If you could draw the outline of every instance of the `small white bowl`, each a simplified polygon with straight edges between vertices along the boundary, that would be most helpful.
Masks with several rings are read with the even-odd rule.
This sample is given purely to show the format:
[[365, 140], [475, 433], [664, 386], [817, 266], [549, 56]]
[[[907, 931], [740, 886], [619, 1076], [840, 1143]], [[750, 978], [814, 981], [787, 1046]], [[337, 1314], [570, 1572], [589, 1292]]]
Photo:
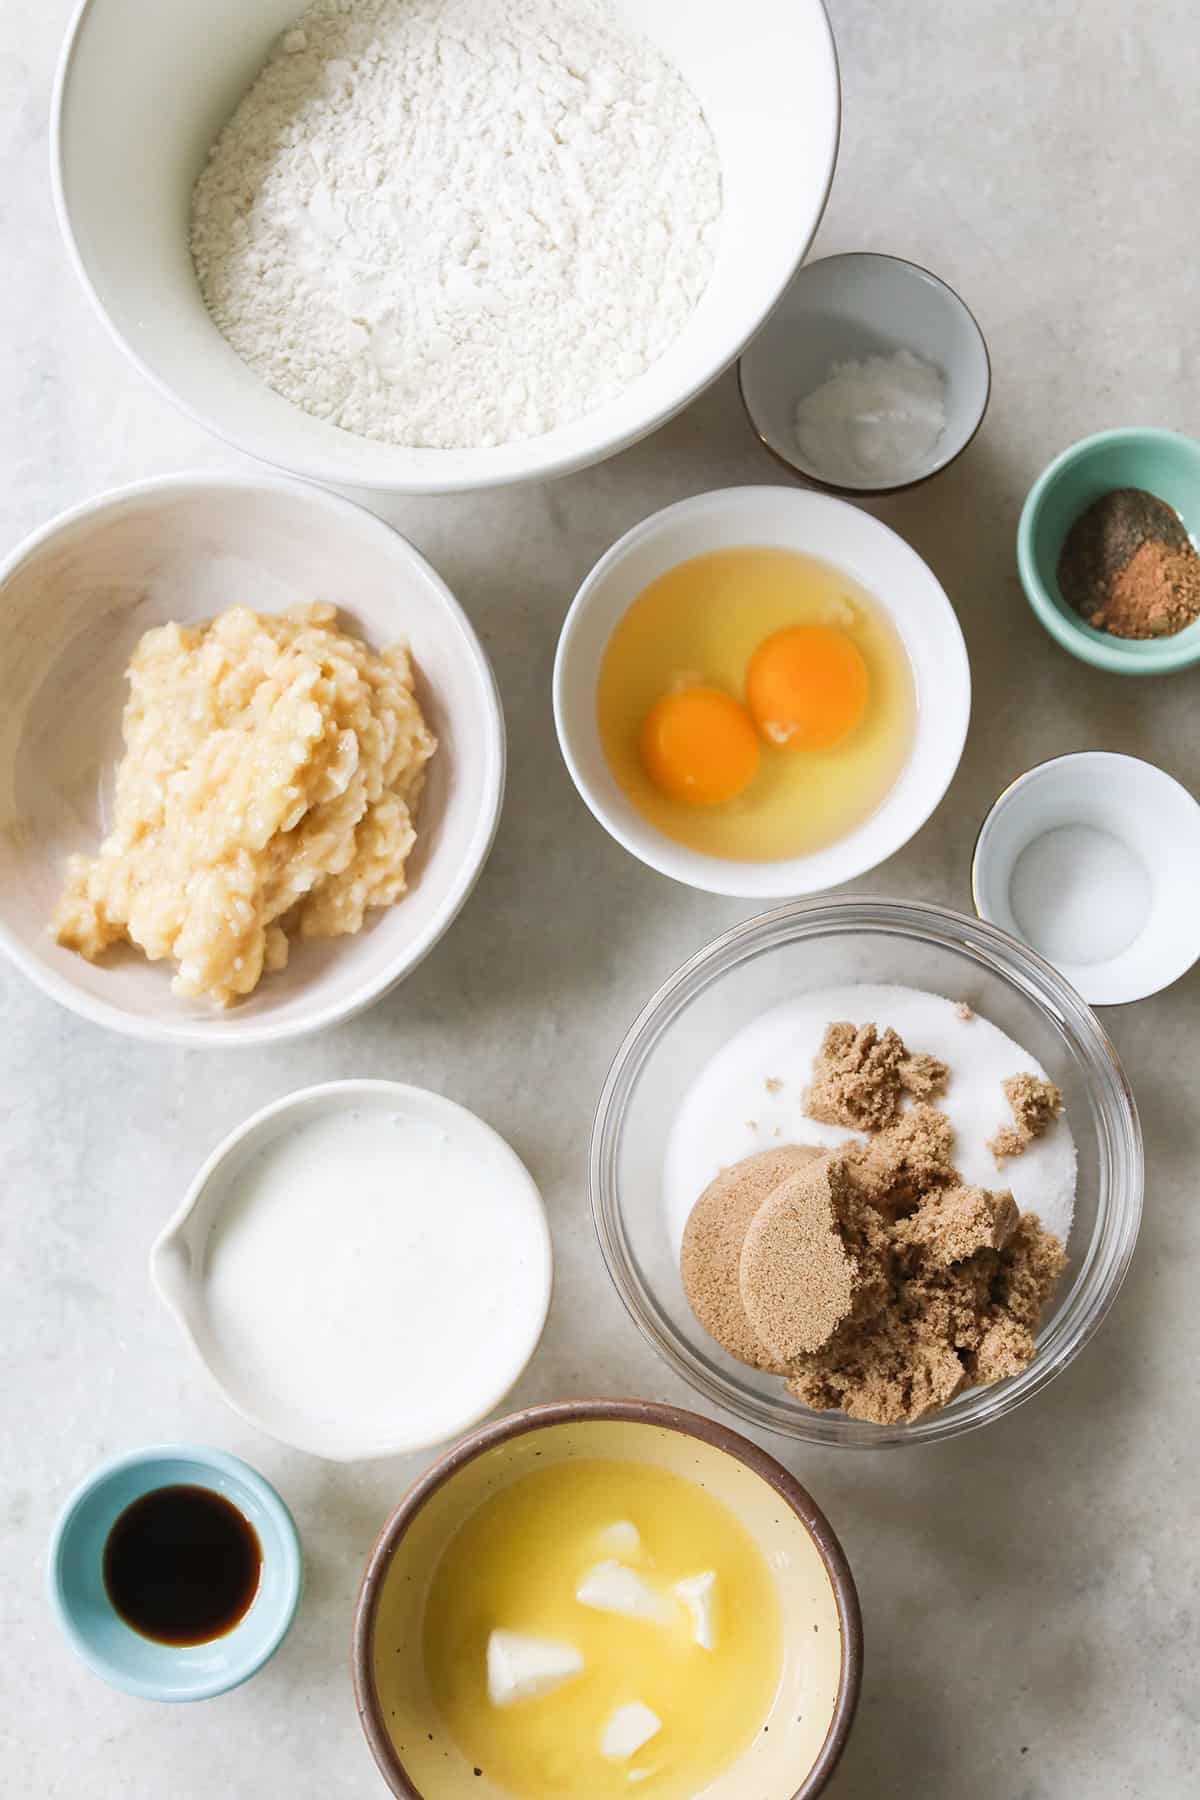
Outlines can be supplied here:
[[[407, 1084], [365, 1079], [334, 1082], [295, 1092], [261, 1109], [223, 1140], [206, 1161], [150, 1253], [151, 1282], [198, 1360], [227, 1403], [246, 1421], [283, 1443], [330, 1461], [347, 1462], [411, 1453], [451, 1439], [472, 1428], [504, 1399], [525, 1369], [539, 1344], [550, 1304], [553, 1275], [551, 1239], [540, 1194], [524, 1163], [486, 1122], [445, 1097]], [[232, 1233], [253, 1229], [254, 1187], [239, 1189], [239, 1176], [290, 1129], [339, 1118], [354, 1127], [367, 1111], [379, 1111], [397, 1143], [396, 1180], [387, 1198], [415, 1217], [403, 1221], [408, 1245], [396, 1268], [385, 1268], [387, 1307], [363, 1318], [356, 1339], [334, 1329], [315, 1347], [323, 1365], [311, 1378], [280, 1368], [244, 1339], [241, 1317], [227, 1318], [211, 1287], [214, 1239], [223, 1219]], [[454, 1341], [462, 1347], [460, 1365], [427, 1363], [431, 1348], [414, 1329], [410, 1355], [426, 1367], [420, 1405], [405, 1408], [396, 1378], [397, 1330], [408, 1320], [414, 1287], [470, 1271], [469, 1231], [452, 1253], [430, 1241], [421, 1212], [429, 1197], [404, 1181], [403, 1143], [414, 1130], [447, 1141], [462, 1164], [477, 1166], [488, 1207], [503, 1216], [511, 1263], [494, 1304], [503, 1311], [503, 1332], [490, 1330], [482, 1303]], [[258, 1224], [270, 1236], [275, 1259], [268, 1280], [292, 1309], [314, 1310], [311, 1262], [289, 1258], [288, 1219], [279, 1208], [277, 1186], [270, 1211]], [[339, 1227], [345, 1206], [330, 1192], [327, 1266], [331, 1280], [353, 1280], [375, 1215], [352, 1242]], [[344, 1180], [358, 1185], [369, 1207], [381, 1187], [369, 1166], [356, 1170], [351, 1159]], [[286, 1206], [305, 1204], [289, 1184]], [[355, 1297], [347, 1290], [344, 1311], [354, 1313]]]
[[[0, 662], [0, 949], [47, 994], [88, 1020], [146, 1040], [223, 1047], [273, 1043], [320, 1029], [362, 1010], [412, 970], [454, 920], [486, 861], [499, 818], [506, 762], [503, 717], [488, 659], [465, 615], [431, 566], [393, 529], [349, 501], [285, 479], [179, 474], [115, 490], [68, 511], [32, 535], [0, 567], [0, 607], [10, 652]], [[169, 968], [118, 947], [95, 965], [56, 944], [48, 928], [70, 853], [97, 851], [111, 804], [129, 655], [145, 630], [169, 620], [195, 624], [237, 601], [270, 612], [313, 599], [337, 603], [347, 625], [377, 647], [406, 638], [412, 647], [421, 704], [439, 740], [422, 799], [408, 895], [371, 915], [358, 936], [296, 941], [285, 971], [265, 976], [253, 996], [226, 1011], [172, 993]]]
[[1150, 996], [1182, 977], [1200, 957], [1200, 925], [1195, 902], [1200, 889], [1200, 804], [1179, 782], [1154, 765], [1125, 755], [1087, 751], [1048, 761], [1024, 774], [1000, 795], [981, 828], [972, 864], [972, 889], [977, 914], [1027, 942], [1055, 966], [1091, 1005], [1123, 1004]]
[[[747, 899], [797, 897], [837, 886], [871, 869], [900, 849], [931, 816], [954, 776], [964, 745], [970, 713], [970, 671], [962, 633], [952, 606], [930, 569], [907, 543], [880, 521], [844, 501], [814, 492], [779, 486], [720, 489], [676, 504], [648, 518], [618, 541], [594, 567], [577, 594], [560, 636], [554, 674], [555, 720], [562, 752], [579, 793], [604, 828], [639, 860], [690, 887]], [[648, 584], [681, 562], [709, 551], [743, 545], [772, 546], [807, 553], [836, 566], [874, 595], [902, 638], [913, 671], [917, 700], [916, 736], [908, 762], [876, 811], [848, 835], [822, 850], [794, 859], [748, 862], [716, 858], [676, 843], [648, 822], [621, 789], [605, 757], [597, 722], [596, 687], [604, 652], [617, 622]]]
[[[766, 448], [804, 479], [831, 492], [865, 494], [896, 492], [926, 480], [952, 463], [970, 443], [983, 421], [990, 394], [990, 360], [981, 328], [959, 295], [935, 274], [900, 258], [874, 253], [848, 253], [813, 261], [800, 270], [767, 323], [744, 353], [739, 366], [741, 392], [750, 420]], [[852, 484], [832, 478], [804, 460], [794, 434], [796, 404], [824, 383], [834, 364], [891, 354], [906, 349], [942, 370], [946, 424], [924, 463], [902, 481], [887, 480]]]
[[52, 103], [51, 160], [57, 215], [76, 273], [115, 340], [156, 388], [207, 429], [268, 463], [336, 485], [419, 493], [461, 491], [549, 477], [592, 464], [641, 438], [677, 412], [732, 362], [784, 292], [816, 231], [831, 185], [839, 132], [840, 96], [835, 49], [822, 0], [741, 0], [735, 24], [718, 0], [680, 7], [679, 0], [613, 0], [619, 17], [673, 61], [701, 102], [718, 147], [726, 202], [711, 283], [678, 339], [632, 387], [590, 415], [546, 435], [493, 448], [448, 450], [402, 448], [371, 441], [311, 416], [269, 389], [240, 359], [210, 321], [195, 278], [188, 243], [191, 192], [212, 143], [263, 65], [278, 34], [294, 22], [304, 0], [82, 0], [63, 49]]

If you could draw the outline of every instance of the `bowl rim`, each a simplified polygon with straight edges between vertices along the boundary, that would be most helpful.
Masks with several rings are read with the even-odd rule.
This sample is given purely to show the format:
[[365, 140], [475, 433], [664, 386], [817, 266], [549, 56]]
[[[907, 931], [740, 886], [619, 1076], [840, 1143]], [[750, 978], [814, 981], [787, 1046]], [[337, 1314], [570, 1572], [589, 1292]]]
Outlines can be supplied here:
[[1018, 572], [1029, 606], [1051, 637], [1076, 658], [1104, 672], [1143, 677], [1167, 674], [1200, 664], [1200, 621], [1167, 638], [1154, 640], [1122, 640], [1075, 619], [1053, 599], [1042, 578], [1034, 548], [1036, 526], [1047, 497], [1061, 476], [1072, 467], [1105, 449], [1160, 444], [1183, 450], [1194, 459], [1200, 479], [1200, 440], [1170, 428], [1134, 425], [1110, 428], [1081, 438], [1063, 448], [1042, 470], [1027, 493], [1019, 518], [1016, 542]]
[[[472, 1427], [504, 1401], [535, 1355], [543, 1335], [553, 1295], [554, 1274], [552, 1241], [544, 1198], [530, 1171], [507, 1140], [484, 1118], [447, 1096], [416, 1084], [375, 1077], [350, 1077], [306, 1086], [287, 1093], [258, 1109], [219, 1140], [191, 1179], [180, 1203], [158, 1233], [149, 1253], [149, 1282], [212, 1388], [235, 1414], [273, 1441], [333, 1464], [363, 1464], [427, 1450]], [[276, 1119], [306, 1109], [313, 1101], [336, 1100], [351, 1106], [355, 1097], [416, 1098], [420, 1103], [435, 1102], [434, 1110], [450, 1117], [461, 1117], [496, 1141], [526, 1191], [541, 1260], [542, 1283], [535, 1313], [531, 1313], [528, 1342], [515, 1366], [475, 1404], [470, 1414], [437, 1437], [400, 1435], [376, 1448], [334, 1454], [283, 1435], [269, 1420], [231, 1394], [207, 1358], [160, 1269], [196, 1207], [229, 1157], [247, 1140]]]
[[491, 1448], [548, 1426], [595, 1421], [644, 1425], [693, 1437], [732, 1457], [767, 1483], [804, 1525], [821, 1559], [834, 1596], [841, 1637], [841, 1657], [837, 1697], [828, 1730], [817, 1758], [790, 1800], [814, 1800], [831, 1777], [848, 1739], [860, 1694], [864, 1659], [862, 1618], [857, 1589], [846, 1555], [828, 1519], [804, 1486], [777, 1459], [737, 1431], [717, 1421], [669, 1403], [629, 1398], [595, 1398], [542, 1403], [491, 1423], [454, 1446], [414, 1482], [387, 1519], [369, 1555], [356, 1597], [351, 1644], [351, 1665], [355, 1701], [360, 1723], [380, 1773], [397, 1800], [427, 1800], [413, 1783], [382, 1723], [382, 1710], [374, 1678], [374, 1630], [386, 1572], [398, 1544], [421, 1509], [463, 1467]]
[[[677, 968], [649, 998], [625, 1034], [611, 1062], [596, 1107], [589, 1146], [588, 1177], [593, 1224], [610, 1280], [639, 1334], [690, 1387], [748, 1424], [794, 1440], [856, 1451], [947, 1441], [1007, 1416], [1063, 1372], [1095, 1334], [1115, 1301], [1133, 1258], [1142, 1214], [1144, 1186], [1143, 1140], [1135, 1097], [1115, 1048], [1094, 1011], [1057, 970], [1029, 946], [991, 923], [930, 902], [854, 894], [799, 900], [753, 916], [724, 930]], [[955, 949], [966, 950], [1062, 1025], [1088, 1032], [1121, 1132], [1114, 1155], [1121, 1157], [1120, 1205], [1110, 1207], [1113, 1230], [1102, 1243], [1098, 1216], [1083, 1264], [1053, 1324], [1069, 1309], [1087, 1277], [1093, 1277], [1090, 1309], [1078, 1316], [1051, 1358], [1004, 1382], [965, 1391], [993, 1397], [988, 1411], [965, 1414], [958, 1401], [912, 1424], [880, 1426], [793, 1406], [785, 1414], [778, 1405], [733, 1390], [725, 1378], [682, 1351], [649, 1314], [608, 1210], [617, 1183], [611, 1169], [620, 1110], [655, 1039], [709, 983], [728, 972], [732, 953], [777, 947], [773, 934], [808, 923], [810, 936], [832, 928], [888, 930], [929, 943], [953, 931]]]
[[[1084, 761], [1116, 761], [1135, 765], [1153, 779], [1174, 788], [1189, 802], [1196, 817], [1196, 835], [1200, 840], [1200, 800], [1180, 781], [1159, 765], [1125, 752], [1096, 749], [1065, 753], [1033, 764], [1011, 780], [997, 795], [978, 827], [970, 861], [970, 881], [973, 907], [978, 919], [989, 924], [996, 923], [984, 909], [981, 896], [981, 871], [988, 854], [993, 827], [1001, 812], [1007, 809], [1021, 790], [1047, 771], [1062, 765]], [[1080, 988], [1076, 989], [1090, 1007], [1122, 1007], [1133, 1004], [1166, 990], [1186, 975], [1200, 958], [1200, 932], [1198, 928], [1196, 943], [1186, 962], [1156, 984], [1120, 999], [1094, 1000]]]
[[0, 592], [21, 566], [62, 533], [90, 517], [116, 507], [200, 489], [221, 492], [284, 494], [326, 511], [332, 521], [376, 540], [426, 582], [452, 623], [477, 683], [484, 709], [477, 738], [484, 772], [482, 804], [458, 875], [449, 891], [445, 907], [405, 951], [400, 964], [362, 981], [348, 996], [290, 1020], [243, 1021], [233, 1012], [206, 1018], [172, 1020], [129, 1014], [114, 1002], [93, 997], [32, 955], [0, 918], [0, 951], [46, 995], [83, 1019], [141, 1041], [223, 1050], [258, 1047], [301, 1038], [352, 1018], [385, 996], [417, 967], [455, 922], [485, 868], [499, 827], [506, 781], [507, 750], [503, 707], [494, 671], [474, 626], [442, 577], [407, 538], [360, 503], [296, 477], [267, 471], [246, 473], [182, 469], [117, 486], [71, 506], [32, 531], [0, 561]]
[[808, 270], [827, 262], [890, 262], [922, 276], [941, 289], [957, 304], [977, 336], [983, 359], [984, 391], [977, 417], [956, 448], [935, 462], [922, 474], [905, 481], [885, 485], [856, 486], [836, 483], [815, 475], [798, 460], [791, 460], [769, 440], [760, 426], [746, 394], [743, 365], [755, 349], [755, 343], [748, 344], [737, 362], [737, 385], [742, 406], [758, 441], [779, 466], [817, 491], [858, 501], [880, 499], [917, 489], [952, 467], [973, 443], [984, 422], [990, 403], [993, 384], [993, 368], [988, 342], [975, 312], [947, 279], [922, 264], [886, 251], [842, 251], [801, 263], [787, 291], [800, 282]]
[[[801, 266], [820, 226], [829, 202], [841, 147], [843, 110], [840, 62], [826, 0], [809, 0], [826, 61], [831, 103], [830, 135], [824, 150], [825, 167], [810, 228], [754, 316], [739, 326], [736, 343], [708, 359], [676, 398], [647, 417], [621, 427], [584, 449], [531, 456], [523, 468], [496, 473], [487, 467], [488, 448], [469, 452], [483, 463], [478, 471], [450, 479], [435, 473], [422, 477], [389, 475], [386, 464], [389, 446], [379, 445], [381, 465], [356, 485], [386, 492], [419, 495], [474, 492], [567, 475], [602, 462], [642, 441], [681, 413], [736, 362], [742, 350], [765, 323]], [[109, 336], [154, 390], [211, 436], [268, 466], [316, 483], [346, 485], [346, 469], [320, 456], [298, 455], [234, 433], [185, 400], [151, 366], [111, 318], [91, 278], [72, 221], [66, 194], [64, 120], [77, 51], [88, 15], [103, 0], [79, 0], [64, 35], [55, 70], [49, 112], [49, 162], [53, 207], [70, 265]]]
[[[609, 546], [584, 577], [565, 616], [557, 641], [552, 678], [554, 723], [560, 752], [576, 790], [593, 816], [612, 839], [644, 865], [692, 889], [734, 898], [764, 901], [781, 900], [815, 891], [801, 872], [813, 855], [768, 862], [740, 861], [713, 856], [677, 844], [647, 821], [635, 831], [618, 822], [582, 771], [575, 751], [579, 728], [565, 698], [566, 676], [577, 636], [596, 593], [612, 570], [643, 542], [670, 524], [694, 513], [702, 517], [715, 505], [754, 504], [765, 497], [788, 506], [797, 501], [844, 509], [869, 534], [878, 534], [919, 567], [940, 603], [945, 679], [955, 670], [960, 718], [954, 733], [955, 747], [941, 774], [930, 780], [925, 799], [914, 805], [912, 826], [878, 853], [866, 847], [830, 879], [823, 877], [819, 893], [841, 886], [878, 867], [911, 841], [926, 825], [941, 804], [958, 771], [969, 730], [972, 700], [972, 675], [964, 633], [953, 604], [931, 566], [900, 533], [844, 496], [778, 482], [757, 482], [706, 490], [666, 505], [638, 521]], [[869, 819], [877, 821], [884, 815], [894, 790], [888, 790]], [[889, 610], [889, 615], [908, 656], [906, 635]]]
[[[54, 1614], [68, 1643], [86, 1667], [110, 1685], [137, 1698], [170, 1703], [188, 1703], [213, 1698], [243, 1685], [271, 1659], [290, 1631], [302, 1598], [304, 1583], [303, 1551], [294, 1518], [276, 1488], [256, 1469], [234, 1454], [205, 1445], [179, 1441], [156, 1443], [108, 1457], [94, 1467], [70, 1492], [57, 1514], [46, 1561], [46, 1587]], [[191, 1682], [185, 1691], [163, 1691], [160, 1683], [134, 1675], [100, 1653], [89, 1636], [80, 1629], [74, 1609], [67, 1598], [62, 1577], [62, 1557], [68, 1533], [81, 1507], [110, 1481], [126, 1471], [150, 1471], [158, 1464], [173, 1461], [195, 1464], [198, 1476], [206, 1470], [220, 1475], [250, 1491], [269, 1516], [279, 1536], [285, 1590], [275, 1625], [259, 1647], [233, 1670]], [[175, 1646], [159, 1645], [166, 1657]], [[143, 1491], [152, 1492], [157, 1484], [150, 1482]]]

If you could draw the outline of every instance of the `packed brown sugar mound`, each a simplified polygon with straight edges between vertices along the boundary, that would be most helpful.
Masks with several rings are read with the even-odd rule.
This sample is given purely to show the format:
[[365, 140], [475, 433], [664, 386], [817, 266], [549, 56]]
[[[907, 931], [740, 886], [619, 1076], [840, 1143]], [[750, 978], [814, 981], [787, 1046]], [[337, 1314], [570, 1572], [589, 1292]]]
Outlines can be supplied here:
[[1022, 1153], [1029, 1145], [1046, 1132], [1063, 1111], [1063, 1098], [1055, 1083], [1024, 1072], [1003, 1081], [1003, 1089], [1013, 1114], [1013, 1124], [1001, 1128], [987, 1145], [998, 1163]]
[[[853, 1148], [793, 1177], [788, 1188], [808, 1186], [808, 1212], [782, 1201], [782, 1189], [768, 1200], [748, 1232], [741, 1265], [743, 1300], [760, 1336], [788, 1355], [788, 1389], [806, 1405], [881, 1424], [912, 1421], [948, 1403], [962, 1388], [1015, 1375], [1033, 1359], [1036, 1323], [1066, 1261], [1060, 1244], [1032, 1215], [1019, 1215], [1011, 1194], [965, 1186], [951, 1166], [918, 1157], [922, 1175], [914, 1189], [912, 1138], [903, 1121], [861, 1149]], [[774, 1220], [774, 1296], [751, 1253], [767, 1218]], [[829, 1267], [840, 1271], [839, 1251], [847, 1266], [841, 1309], [830, 1307]], [[791, 1271], [791, 1336], [780, 1325], [781, 1270]], [[829, 1242], [815, 1276], [805, 1260], [805, 1248], [823, 1229]], [[787, 1228], [803, 1216], [804, 1235]]]
[[[1066, 1263], [1063, 1247], [1033, 1214], [1019, 1214], [1011, 1193], [966, 1185], [953, 1162], [953, 1128], [927, 1097], [943, 1090], [950, 1072], [932, 1057], [913, 1056], [893, 1031], [833, 1024], [816, 1063], [808, 1104], [828, 1120], [871, 1132], [863, 1141], [825, 1154], [802, 1145], [761, 1153], [725, 1170], [702, 1195], [689, 1222], [681, 1264], [686, 1292], [702, 1325], [740, 1360], [784, 1376], [790, 1391], [805, 1405], [880, 1424], [914, 1421], [944, 1406], [963, 1389], [1018, 1374], [1033, 1358], [1038, 1321]], [[1017, 1125], [1035, 1137], [1061, 1110], [1061, 1098], [1051, 1084], [1022, 1075], [1005, 1084]], [[922, 1096], [899, 1111], [903, 1096]]]
[[926, 1101], [943, 1091], [949, 1076], [948, 1066], [931, 1056], [910, 1053], [896, 1032], [888, 1027], [881, 1035], [874, 1024], [857, 1025], [843, 1021], [829, 1025], [814, 1066], [812, 1083], [805, 1096], [805, 1111], [811, 1119], [863, 1131], [880, 1130], [897, 1118], [904, 1095]]
[[754, 1155], [721, 1172], [699, 1197], [686, 1225], [680, 1256], [680, 1272], [685, 1294], [701, 1326], [730, 1354], [743, 1363], [781, 1375], [787, 1368], [774, 1358], [751, 1326], [742, 1302], [739, 1282], [740, 1258], [748, 1229], [766, 1198], [782, 1183], [811, 1161], [822, 1158], [823, 1152], [811, 1146], [783, 1146]]
[[834, 1155], [802, 1168], [782, 1183], [764, 1201], [747, 1230], [740, 1262], [740, 1292], [746, 1316], [775, 1361], [787, 1371], [796, 1357], [818, 1350], [846, 1323], [872, 1311], [880, 1301], [874, 1258], [862, 1233], [867, 1227], [878, 1237], [884, 1229], [877, 1215], [869, 1222], [854, 1203], [846, 1159]]

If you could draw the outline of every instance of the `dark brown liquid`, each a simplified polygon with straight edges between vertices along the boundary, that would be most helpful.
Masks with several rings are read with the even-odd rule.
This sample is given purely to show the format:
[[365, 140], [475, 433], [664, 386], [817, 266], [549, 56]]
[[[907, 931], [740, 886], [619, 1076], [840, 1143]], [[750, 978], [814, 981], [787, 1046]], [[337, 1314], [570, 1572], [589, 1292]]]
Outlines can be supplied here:
[[183, 1646], [208, 1642], [230, 1631], [250, 1608], [259, 1584], [262, 1556], [259, 1539], [251, 1523], [221, 1494], [195, 1485], [173, 1485], [152, 1491], [131, 1504], [119, 1515], [106, 1540], [103, 1558], [103, 1582], [114, 1609], [138, 1634], [165, 1644]]

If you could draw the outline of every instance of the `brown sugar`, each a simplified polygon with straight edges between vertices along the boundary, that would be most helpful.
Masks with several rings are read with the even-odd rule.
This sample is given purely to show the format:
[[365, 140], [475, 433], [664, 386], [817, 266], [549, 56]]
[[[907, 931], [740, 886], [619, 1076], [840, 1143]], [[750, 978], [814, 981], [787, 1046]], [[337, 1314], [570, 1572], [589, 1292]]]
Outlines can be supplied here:
[[960, 1178], [951, 1160], [953, 1132], [948, 1116], [927, 1104], [918, 1103], [902, 1113], [895, 1123], [847, 1152], [850, 1169], [862, 1194], [876, 1210], [893, 1219], [910, 1212], [930, 1190], [957, 1185]]
[[740, 1259], [747, 1230], [765, 1199], [778, 1185], [824, 1153], [814, 1147], [801, 1145], [761, 1151], [722, 1171], [698, 1198], [686, 1224], [680, 1255], [680, 1272], [685, 1294], [699, 1323], [728, 1353], [749, 1366], [785, 1372], [757, 1336], [742, 1304], [739, 1282]]
[[1019, 1215], [1011, 1193], [987, 1191], [977, 1187], [957, 1186], [928, 1193], [913, 1213], [897, 1222], [892, 1242], [899, 1249], [915, 1250], [928, 1268], [943, 1269], [966, 1261], [981, 1250], [1000, 1251], [1011, 1240]]
[[900, 1316], [882, 1315], [854, 1332], [844, 1334], [834, 1351], [800, 1360], [786, 1382], [790, 1392], [812, 1410], [841, 1410], [851, 1417], [884, 1424], [917, 1419], [948, 1404], [967, 1383], [964, 1361], [953, 1347]]
[[1001, 1127], [987, 1145], [998, 1163], [1022, 1153], [1033, 1142], [1044, 1134], [1062, 1113], [1064, 1104], [1060, 1090], [1054, 1083], [1028, 1073], [1020, 1073], [1005, 1080], [1002, 1085], [1013, 1115], [1014, 1125]]
[[873, 1023], [858, 1026], [843, 1020], [829, 1025], [814, 1064], [813, 1079], [804, 1099], [805, 1112], [815, 1120], [860, 1131], [878, 1131], [896, 1119], [904, 1094], [919, 1100], [929, 1100], [944, 1090], [949, 1074], [947, 1066], [932, 1056], [910, 1053], [896, 1032], [888, 1028], [880, 1035]]
[[827, 1190], [839, 1192], [839, 1164], [850, 1178], [840, 1190], [870, 1211], [874, 1225], [864, 1233], [854, 1231], [856, 1221], [831, 1213], [831, 1222], [853, 1267], [852, 1288], [856, 1298], [823, 1343], [792, 1357], [787, 1386], [805, 1404], [819, 1410], [838, 1408], [854, 1418], [885, 1424], [915, 1420], [945, 1404], [964, 1387], [1002, 1379], [1026, 1367], [1034, 1353], [1033, 1329], [1066, 1261], [1060, 1245], [1032, 1214], [1018, 1215], [1012, 1196], [956, 1183], [932, 1188], [907, 1214], [891, 1218], [872, 1199], [862, 1156], [852, 1151], [831, 1157], [825, 1167]]
[[997, 1272], [995, 1301], [1004, 1314], [1031, 1330], [1035, 1330], [1046, 1302], [1052, 1294], [1066, 1264], [1066, 1254], [1058, 1239], [1043, 1229], [1035, 1215], [1027, 1213], [1020, 1216], [1008, 1247], [1009, 1254]]
[[856, 1315], [872, 1297], [873, 1259], [855, 1254], [855, 1203], [845, 1158], [833, 1157], [811, 1163], [787, 1179], [766, 1198], [748, 1228], [740, 1260], [740, 1294], [750, 1325], [778, 1363], [785, 1366], [799, 1353], [820, 1349], [844, 1320]]
[[[796, 1146], [760, 1153], [726, 1171], [700, 1196], [686, 1230], [681, 1265], [685, 1290], [701, 1324], [736, 1357], [786, 1379], [788, 1389], [806, 1406], [881, 1424], [915, 1421], [945, 1405], [964, 1388], [1010, 1378], [1032, 1361], [1038, 1323], [1067, 1262], [1062, 1246], [1033, 1213], [1020, 1214], [1011, 1193], [966, 1184], [954, 1164], [954, 1128], [928, 1098], [945, 1087], [949, 1070], [935, 1058], [912, 1055], [894, 1031], [836, 1023], [828, 1027], [814, 1070], [808, 1110], [827, 1121], [871, 1130], [866, 1138], [828, 1153]], [[1022, 1149], [1062, 1112], [1062, 1096], [1052, 1083], [1024, 1073], [1003, 1083]]]

